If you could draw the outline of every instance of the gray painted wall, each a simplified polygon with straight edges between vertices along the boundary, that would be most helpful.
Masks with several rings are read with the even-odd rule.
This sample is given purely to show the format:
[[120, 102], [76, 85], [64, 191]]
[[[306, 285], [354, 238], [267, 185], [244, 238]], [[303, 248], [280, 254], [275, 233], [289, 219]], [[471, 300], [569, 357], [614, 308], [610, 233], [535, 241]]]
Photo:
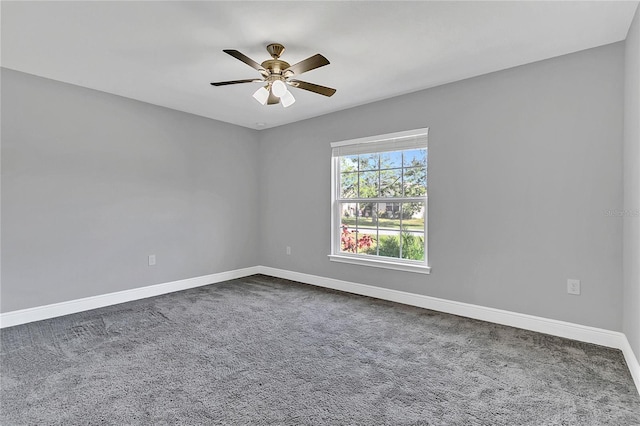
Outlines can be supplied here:
[[[2, 70], [2, 312], [262, 264], [286, 269], [622, 331], [622, 220], [604, 214], [622, 205], [622, 170], [624, 43], [618, 43], [426, 90], [257, 133], [253, 131], [135, 101], [8, 70]], [[430, 276], [329, 262], [330, 142], [430, 126], [429, 207]], [[583, 295], [574, 297], [566, 294], [566, 278], [582, 279]], [[625, 330], [633, 326], [638, 305], [626, 302]], [[147, 254], [158, 255], [158, 266], [147, 267]], [[289, 257], [284, 253], [287, 245], [294, 249]]]
[[623, 331], [627, 337], [636, 356], [640, 362], [640, 217], [635, 213], [640, 211], [640, 36], [640, 6], [637, 10], [625, 43], [625, 104], [624, 137], [624, 205], [623, 211], [627, 213], [623, 216], [623, 267], [624, 285], [623, 296], [624, 304]]
[[[255, 131], [75, 86], [2, 69], [2, 312], [37, 306], [251, 266], [259, 263], [256, 247], [257, 152]], [[148, 267], [148, 254], [157, 255], [157, 266]]]
[[[622, 154], [624, 43], [617, 43], [418, 92], [260, 132], [258, 136], [261, 162], [260, 203], [261, 261], [263, 265], [573, 322], [618, 331], [622, 330], [622, 221], [604, 213], [622, 205]], [[330, 262], [330, 142], [411, 129], [429, 126], [429, 244], [431, 275], [424, 275]], [[582, 279], [582, 295], [574, 296], [566, 293], [566, 278]], [[292, 255], [285, 255], [285, 246], [292, 246]]]

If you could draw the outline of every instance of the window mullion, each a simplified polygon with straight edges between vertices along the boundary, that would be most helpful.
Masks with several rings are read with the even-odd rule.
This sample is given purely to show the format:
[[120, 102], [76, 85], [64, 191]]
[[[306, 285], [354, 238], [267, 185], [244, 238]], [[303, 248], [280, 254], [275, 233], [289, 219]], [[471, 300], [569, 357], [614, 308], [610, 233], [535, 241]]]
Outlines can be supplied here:
[[375, 205], [376, 207], [375, 213], [376, 221], [376, 256], [379, 256], [380, 241], [379, 232], [379, 214], [378, 216], [379, 209], [379, 205], [376, 201]]
[[[356, 210], [355, 233], [355, 253], [358, 254], [358, 234], [360, 215], [360, 204], [358, 201], [356, 204]], [[358, 156], [357, 168], [358, 184], [358, 191], [357, 193], [359, 197], [360, 195], [360, 156]]]
[[400, 208], [399, 209], [399, 224], [400, 228], [399, 243], [399, 258], [401, 259], [403, 258], [402, 253], [403, 255], [403, 231], [402, 224], [403, 226], [402, 219], [403, 219], [402, 210], [403, 203], [399, 203]]
[[[403, 204], [404, 203], [400, 202], [400, 207], [399, 211], [400, 219], [399, 225], [400, 224], [399, 247], [399, 258], [403, 260]], [[403, 182], [404, 176], [404, 151], [401, 155], [401, 183], [402, 193], [403, 199], [405, 194], [404, 191], [404, 186]]]

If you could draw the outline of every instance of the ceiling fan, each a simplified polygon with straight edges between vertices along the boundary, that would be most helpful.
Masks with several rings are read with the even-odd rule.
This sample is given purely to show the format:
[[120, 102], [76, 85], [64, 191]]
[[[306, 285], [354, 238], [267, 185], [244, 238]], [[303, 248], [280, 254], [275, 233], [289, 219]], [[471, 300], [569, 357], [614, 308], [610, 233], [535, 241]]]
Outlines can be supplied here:
[[210, 83], [214, 86], [222, 86], [234, 84], [258, 82], [266, 84], [256, 91], [252, 96], [262, 104], [272, 105], [282, 102], [283, 106], [288, 107], [296, 101], [293, 95], [287, 90], [287, 86], [314, 92], [329, 97], [335, 93], [336, 89], [323, 86], [295, 79], [293, 78], [303, 73], [326, 65], [330, 63], [324, 56], [317, 54], [293, 65], [279, 59], [285, 48], [282, 44], [271, 43], [266, 48], [272, 58], [265, 61], [260, 64], [251, 59], [237, 50], [222, 50], [226, 53], [254, 68], [261, 74], [262, 79], [247, 79]]

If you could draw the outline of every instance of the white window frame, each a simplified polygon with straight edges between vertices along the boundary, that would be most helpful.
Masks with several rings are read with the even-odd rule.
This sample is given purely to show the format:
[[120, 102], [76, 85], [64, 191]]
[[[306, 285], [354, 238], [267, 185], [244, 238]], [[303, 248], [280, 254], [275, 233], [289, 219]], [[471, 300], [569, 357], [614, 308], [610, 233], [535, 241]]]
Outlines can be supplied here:
[[[392, 258], [381, 256], [365, 256], [357, 254], [345, 253], [340, 251], [340, 240], [339, 229], [341, 224], [340, 203], [345, 201], [339, 198], [340, 184], [340, 174], [339, 157], [350, 154], [340, 153], [341, 149], [374, 152], [409, 149], [407, 141], [420, 139], [422, 144], [428, 148], [428, 128], [422, 128], [394, 133], [336, 142], [331, 143], [332, 152], [331, 167], [331, 251], [329, 257], [331, 261], [411, 272], [430, 274], [430, 269], [428, 258], [428, 193], [423, 197], [412, 197], [424, 202], [424, 241], [425, 245], [424, 254], [424, 262], [398, 258]], [[379, 199], [374, 198], [369, 201], [374, 202]]]

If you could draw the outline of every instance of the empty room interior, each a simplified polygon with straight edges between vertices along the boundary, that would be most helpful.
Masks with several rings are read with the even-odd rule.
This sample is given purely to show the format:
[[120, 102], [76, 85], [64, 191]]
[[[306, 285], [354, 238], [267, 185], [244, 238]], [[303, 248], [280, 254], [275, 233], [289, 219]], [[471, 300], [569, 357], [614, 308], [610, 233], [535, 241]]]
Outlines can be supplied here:
[[637, 1], [365, 1], [351, 2], [77, 1], [1, 1], [0, 424], [178, 424], [640, 425], [640, 11]]

